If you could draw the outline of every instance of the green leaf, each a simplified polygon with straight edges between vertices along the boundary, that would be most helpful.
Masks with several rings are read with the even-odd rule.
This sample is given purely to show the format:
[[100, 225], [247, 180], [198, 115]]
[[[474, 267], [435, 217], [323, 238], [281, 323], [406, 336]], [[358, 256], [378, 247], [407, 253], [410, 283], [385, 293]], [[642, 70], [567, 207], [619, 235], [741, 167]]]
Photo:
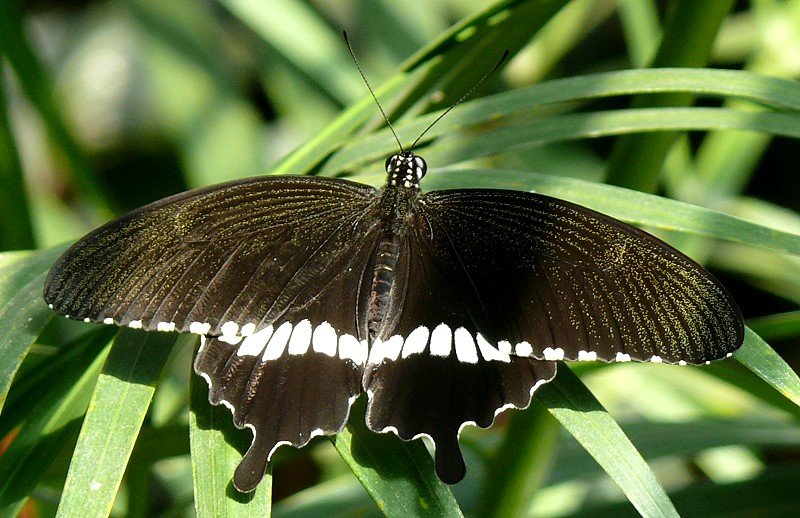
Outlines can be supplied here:
[[384, 515], [401, 517], [418, 516], [459, 517], [463, 516], [449, 487], [437, 478], [431, 457], [421, 440], [403, 441], [391, 433], [377, 434], [367, 429], [364, 419], [366, 397], [361, 397], [352, 405], [350, 418], [346, 429], [330, 439], [336, 449], [373, 499]]
[[477, 515], [490, 517], [525, 516], [530, 508], [532, 499], [548, 472], [555, 455], [555, 447], [559, 429], [557, 422], [538, 401], [534, 400], [529, 408], [521, 412], [513, 412], [498, 453], [489, 459], [491, 476], [486, 479], [479, 503]]
[[800, 407], [800, 378], [796, 373], [772, 348], [750, 329], [746, 328], [744, 345], [734, 354], [734, 358], [740, 362], [794, 403]]
[[[670, 9], [660, 44], [652, 63], [652, 67], [673, 67], [677, 66], [704, 67], [709, 61], [713, 45], [720, 27], [733, 5], [733, 0], [708, 0], [702, 3], [691, 0], [675, 0]], [[658, 184], [661, 167], [678, 134], [670, 132], [660, 132], [655, 134], [627, 135], [616, 140], [609, 157], [607, 169], [607, 181], [612, 184], [648, 192], [653, 192]], [[670, 106], [688, 106], [692, 104], [693, 97], [684, 93], [662, 93], [636, 97], [631, 104], [635, 108]]]
[[[466, 102], [456, 107], [426, 134], [425, 140], [462, 131], [467, 127], [488, 123], [493, 129], [503, 117], [529, 112], [533, 108], [557, 103], [583, 102], [589, 99], [652, 92], [684, 92], [702, 96], [739, 98], [777, 109], [800, 111], [800, 85], [794, 82], [745, 72], [724, 70], [660, 69], [621, 71], [559, 79]], [[751, 124], [753, 113], [730, 110], [710, 121], [704, 121], [702, 114], [715, 115], [717, 111], [684, 109], [679, 111], [641, 110], [622, 110], [587, 114], [529, 117], [530, 122], [519, 127], [527, 129], [525, 135], [515, 135], [515, 131], [502, 127], [498, 130], [503, 138], [495, 137], [496, 150], [481, 148], [481, 154], [474, 152], [464, 157], [495, 153], [512, 145], [532, 144], [607, 134], [660, 129], [692, 129], [718, 125], [741, 127]], [[323, 175], [356, 169], [377, 160], [383, 161], [386, 155], [396, 150], [396, 143], [387, 129], [352, 141], [333, 156], [322, 169]], [[395, 125], [400, 141], [412, 141], [441, 113], [435, 112]], [[491, 129], [479, 138], [465, 136], [455, 140], [460, 149], [468, 148], [492, 133]], [[435, 159], [435, 145], [424, 152], [430, 166], [449, 164], [442, 155], [438, 163]], [[796, 129], [797, 115], [783, 114]], [[773, 123], [770, 127], [783, 131], [781, 124]], [[651, 117], [650, 121], [634, 120], [640, 116]], [[671, 113], [672, 120], [662, 119], [667, 113]], [[673, 118], [685, 115], [685, 120]]]
[[70, 445], [80, 426], [80, 421], [90, 400], [95, 383], [111, 344], [98, 339], [101, 335], [97, 335], [82, 352], [42, 389], [47, 393], [39, 402], [30, 408], [29, 417], [22, 426], [9, 447], [0, 458], [0, 516], [15, 516], [35, 487], [44, 473], [57, 455], [65, 446]]
[[[34, 238], [24, 175], [11, 126], [11, 122], [6, 104], [5, 96], [0, 94], [0, 187], [0, 204], [3, 208], [3, 216], [0, 220], [0, 250], [28, 249], [34, 247]], [[0, 74], [0, 93], [6, 92], [5, 78]]]
[[269, 469], [255, 491], [247, 494], [239, 493], [233, 486], [231, 480], [235, 469], [240, 462], [244, 451], [249, 447], [252, 437], [249, 430], [238, 430], [233, 426], [231, 414], [228, 409], [221, 406], [212, 406], [208, 401], [208, 387], [204, 380], [193, 374], [190, 381], [190, 415], [189, 424], [195, 503], [195, 510], [198, 516], [232, 517], [237, 516], [269, 516], [271, 511], [271, 497], [272, 477]]
[[[430, 92], [430, 86], [421, 87], [420, 85], [430, 85], [441, 77], [442, 71], [440, 66], [422, 66], [433, 58], [460, 47], [468, 49], [474, 41], [465, 38], [469, 36], [480, 36], [486, 26], [492, 26], [495, 20], [502, 20], [514, 7], [527, 3], [526, 0], [501, 0], [489, 5], [457, 23], [424, 48], [420, 50], [399, 67], [402, 71], [372, 89], [379, 99], [393, 96], [404, 90], [412, 93], [405, 95], [403, 102], [406, 108]], [[304, 174], [310, 171], [335, 149], [349, 140], [349, 136], [363, 123], [369, 118], [377, 116], [374, 101], [371, 96], [364, 94], [360, 100], [344, 111], [325, 128], [279, 163], [271, 170], [275, 174]], [[406, 110], [390, 113], [393, 119]], [[449, 59], [448, 66], [455, 66]]]
[[29, 254], [0, 254], [0, 311], [0, 384], [0, 412], [15, 374], [26, 355], [30, 347], [54, 314], [46, 305], [42, 297], [43, 283], [50, 266], [58, 255], [63, 251], [65, 247], [57, 247]]
[[678, 516], [674, 506], [649, 467], [619, 426], [576, 375], [562, 363], [559, 367], [556, 379], [540, 388], [535, 394], [549, 409], [556, 418], [594, 458], [617, 484], [639, 513], [647, 517], [664, 516]]
[[141, 331], [122, 329], [117, 337], [95, 388], [72, 459], [58, 512], [59, 516], [109, 516], [132, 450], [150, 403], [158, 378], [175, 341], [177, 335], [162, 333], [146, 333]]

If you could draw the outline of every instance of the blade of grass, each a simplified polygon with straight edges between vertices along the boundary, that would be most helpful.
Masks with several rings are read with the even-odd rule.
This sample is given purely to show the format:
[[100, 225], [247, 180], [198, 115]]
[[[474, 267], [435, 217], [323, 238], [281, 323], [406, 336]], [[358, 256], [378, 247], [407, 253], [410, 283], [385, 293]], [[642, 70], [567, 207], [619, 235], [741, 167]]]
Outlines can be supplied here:
[[628, 51], [629, 59], [634, 67], [643, 67], [651, 61], [658, 47], [658, 43], [661, 37], [661, 30], [656, 6], [652, 0], [618, 0], [620, 17]]
[[790, 311], [790, 312], [768, 315], [748, 320], [748, 326], [764, 340], [783, 340], [795, 338], [800, 336], [800, 311]]
[[130, 455], [149, 406], [158, 378], [175, 341], [177, 335], [162, 333], [148, 333], [123, 328], [118, 334], [96, 386], [81, 431], [70, 466], [57, 516], [109, 516]]
[[479, 134], [450, 139], [442, 139], [425, 150], [425, 156], [429, 164], [451, 164], [485, 156], [492, 156], [517, 146], [530, 146], [584, 138], [596, 138], [605, 136], [655, 131], [725, 129], [742, 129], [798, 138], [800, 134], [800, 116], [793, 114], [737, 111], [721, 108], [646, 108], [544, 117], [533, 122], [499, 127]]
[[800, 378], [795, 372], [769, 345], [750, 329], [746, 328], [744, 345], [734, 354], [734, 358], [744, 365], [794, 403], [800, 407]]
[[27, 249], [34, 248], [35, 242], [24, 176], [13, 134], [6, 104], [5, 93], [6, 92], [4, 75], [0, 72], [0, 205], [3, 209], [3, 216], [0, 220], [0, 251], [4, 250]]
[[42, 298], [42, 289], [47, 270], [56, 258], [63, 251], [64, 247], [57, 247], [31, 254], [0, 268], [0, 320], [3, 324], [0, 328], [0, 412], [16, 372], [26, 355], [31, 345], [54, 314], [47, 307]]
[[490, 459], [492, 476], [487, 478], [482, 489], [476, 516], [496, 517], [524, 516], [528, 513], [533, 496], [543, 481], [552, 463], [559, 429], [557, 422], [538, 401], [534, 400], [529, 408], [521, 412], [513, 412], [503, 440], [496, 455]]
[[303, 71], [334, 98], [343, 104], [348, 104], [363, 95], [363, 85], [339, 35], [330, 29], [307, 4], [294, 0], [220, 0], [221, 4], [258, 34], [264, 41], [284, 55], [289, 61]]
[[540, 388], [535, 394], [548, 408], [553, 415], [594, 458], [617, 484], [638, 512], [644, 516], [678, 516], [673, 504], [644, 460], [618, 425], [576, 375], [564, 365], [560, 364], [556, 379]]
[[95, 339], [84, 351], [44, 388], [46, 396], [30, 409], [29, 417], [0, 459], [0, 515], [15, 517], [53, 460], [63, 448], [71, 443], [80, 426], [80, 421], [87, 408], [94, 386], [111, 344]]
[[406, 442], [389, 433], [377, 434], [367, 429], [364, 419], [366, 400], [362, 396], [353, 404], [347, 428], [332, 438], [331, 442], [378, 506], [379, 510], [386, 516], [406, 517], [413, 516], [463, 517], [459, 507], [449, 487], [437, 478], [431, 457], [421, 440]]
[[[464, 103], [454, 109], [426, 134], [426, 138], [447, 135], [463, 130], [467, 126], [489, 123], [496, 127], [498, 119], [518, 113], [525, 113], [532, 108], [548, 104], [583, 101], [589, 98], [598, 98], [648, 92], [689, 92], [702, 96], [740, 98], [773, 108], [796, 111], [800, 110], [800, 86], [795, 82], [734, 71], [726, 71], [679, 69], [662, 69], [613, 72], [555, 80], [530, 87], [518, 89]], [[332, 174], [339, 171], [351, 169], [378, 159], [382, 162], [387, 154], [395, 151], [396, 144], [386, 129], [356, 140], [343, 148], [324, 165], [321, 174]], [[413, 139], [440, 114], [431, 113], [397, 125], [396, 129], [401, 140]], [[531, 124], [540, 124], [544, 121], [553, 120], [551, 116], [534, 119]]]
[[[649, 421], [621, 422], [621, 426], [626, 435], [635, 438], [637, 450], [648, 460], [664, 457], [689, 457], [708, 449], [736, 445], [744, 445], [759, 448], [793, 448], [800, 445], [800, 427], [793, 421], [754, 419], [705, 419], [699, 420], [690, 420], [686, 422], [653, 422]], [[564, 482], [580, 480], [592, 480], [602, 473], [599, 467], [577, 441], [565, 436], [559, 446], [558, 461], [548, 480], [548, 485], [553, 486]]]
[[208, 388], [206, 382], [193, 373], [190, 380], [190, 417], [189, 421], [190, 443], [195, 502], [195, 511], [198, 516], [230, 517], [241, 516], [269, 516], [271, 512], [272, 478], [269, 470], [254, 492], [247, 494], [240, 493], [232, 486], [231, 479], [236, 467], [242, 459], [242, 455], [249, 445], [251, 435], [249, 431], [236, 430], [233, 425], [230, 412], [224, 407], [211, 405], [208, 401]]
[[[706, 64], [719, 28], [733, 5], [733, 0], [710, 0], [702, 3], [691, 0], [674, 0], [671, 12], [665, 24], [661, 43], [652, 63], [652, 67], [672, 67], [677, 66], [700, 67]], [[678, 133], [664, 133], [626, 136], [616, 141], [611, 152], [607, 168], [607, 182], [613, 184], [647, 192], [653, 192], [658, 184], [660, 171], [664, 160]], [[643, 96], [635, 99], [631, 105], [635, 108], [671, 106], [689, 106], [692, 102], [692, 97], [684, 93], [674, 93]]]
[[[380, 100], [394, 95], [404, 88], [411, 89], [413, 85], [441, 77], [433, 67], [423, 69], [422, 65], [433, 58], [460, 44], [464, 45], [463, 38], [477, 27], [486, 23], [517, 5], [522, 4], [526, 0], [502, 0], [489, 5], [454, 25], [430, 44], [408, 59], [400, 68], [401, 72], [392, 77], [372, 89]], [[371, 116], [377, 115], [373, 99], [365, 93], [360, 100], [341, 113], [334, 121], [299, 148], [293, 152], [273, 168], [274, 174], [303, 174], [309, 171], [340, 145], [348, 140], [348, 136]], [[418, 93], [413, 100], [416, 101], [422, 93]], [[392, 114], [392, 118], [396, 119], [397, 114]]]

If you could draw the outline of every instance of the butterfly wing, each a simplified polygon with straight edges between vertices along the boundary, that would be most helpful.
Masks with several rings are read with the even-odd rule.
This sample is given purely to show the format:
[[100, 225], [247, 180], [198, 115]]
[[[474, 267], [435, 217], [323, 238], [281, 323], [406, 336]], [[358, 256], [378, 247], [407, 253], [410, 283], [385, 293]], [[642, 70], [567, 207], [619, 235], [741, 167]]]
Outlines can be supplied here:
[[420, 216], [429, 228], [432, 250], [438, 261], [460, 274], [458, 289], [465, 310], [489, 342], [508, 344], [516, 355], [552, 360], [647, 361], [698, 364], [726, 357], [742, 345], [744, 330], [742, 317], [733, 299], [719, 282], [689, 258], [648, 233], [581, 206], [537, 194], [502, 190], [453, 190], [428, 193], [420, 198]]
[[364, 377], [364, 387], [370, 398], [366, 422], [375, 431], [393, 430], [405, 440], [424, 433], [435, 440], [437, 472], [444, 481], [455, 482], [462, 478], [465, 470], [456, 439], [464, 422], [488, 427], [497, 411], [508, 406], [525, 407], [534, 389], [555, 376], [556, 360], [630, 360], [699, 363], [724, 357], [742, 344], [743, 326], [737, 306], [721, 285], [697, 264], [649, 234], [591, 210], [553, 198], [524, 192], [491, 190], [434, 191], [420, 197], [398, 261], [397, 283], [388, 317], [371, 351]]
[[45, 299], [55, 310], [74, 318], [154, 330], [188, 331], [204, 335], [194, 369], [208, 381], [210, 402], [230, 406], [237, 427], [248, 427], [254, 432], [254, 441], [233, 478], [239, 490], [253, 490], [262, 477], [270, 456], [279, 444], [303, 445], [316, 435], [337, 433], [345, 425], [351, 401], [360, 393], [362, 369], [367, 357], [366, 323], [359, 320], [358, 309], [372, 276], [366, 269], [377, 241], [378, 223], [373, 213], [378, 192], [369, 187], [345, 181], [319, 178], [264, 177], [185, 193], [144, 207], [89, 234], [66, 252], [53, 267], [46, 282]]

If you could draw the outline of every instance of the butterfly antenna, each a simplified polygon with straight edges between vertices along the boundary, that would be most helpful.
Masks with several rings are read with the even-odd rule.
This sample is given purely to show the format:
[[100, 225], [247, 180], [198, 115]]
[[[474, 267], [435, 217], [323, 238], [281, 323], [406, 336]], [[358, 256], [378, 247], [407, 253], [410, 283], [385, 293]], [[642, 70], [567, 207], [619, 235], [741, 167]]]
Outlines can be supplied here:
[[422, 137], [440, 120], [447, 115], [450, 111], [469, 97], [475, 90], [481, 84], [499, 68], [509, 55], [509, 51], [506, 49], [500, 59], [491, 70], [482, 77], [471, 89], [455, 102], [434, 120], [417, 138], [409, 148], [413, 149]]
[[345, 31], [343, 31], [343, 36], [352, 58], [355, 65], [364, 82], [378, 107], [394, 137], [396, 140], [400, 149], [401, 153], [406, 153], [390, 121], [377, 98], [361, 68]]

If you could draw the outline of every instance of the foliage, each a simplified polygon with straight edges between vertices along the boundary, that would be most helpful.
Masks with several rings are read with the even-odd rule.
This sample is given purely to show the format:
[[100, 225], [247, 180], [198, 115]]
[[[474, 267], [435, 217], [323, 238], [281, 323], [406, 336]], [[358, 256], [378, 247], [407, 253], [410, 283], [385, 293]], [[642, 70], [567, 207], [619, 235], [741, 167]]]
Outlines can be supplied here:
[[[0, 253], [0, 514], [71, 515], [238, 515], [411, 515], [550, 516], [628, 514], [663, 516], [735, 513], [778, 514], [800, 506], [796, 483], [800, 472], [800, 387], [793, 348], [800, 336], [800, 228], [796, 142], [800, 135], [800, 71], [795, 50], [800, 44], [800, 0], [759, 2], [732, 12], [733, 1], [577, 0], [386, 0], [331, 3], [295, 0], [131, 0], [111, 2], [5, 2], [0, 5], [0, 250], [39, 249]], [[431, 167], [424, 188], [476, 186], [535, 190], [586, 205], [657, 233], [721, 275], [750, 319], [745, 345], [732, 359], [704, 368], [649, 365], [561, 365], [557, 380], [541, 388], [528, 411], [507, 413], [491, 430], [466, 429], [463, 436], [469, 471], [465, 481], [451, 488], [437, 481], [424, 443], [369, 433], [363, 426], [363, 400], [357, 403], [346, 432], [297, 451], [278, 451], [271, 474], [252, 495], [237, 494], [228, 481], [250, 435], [232, 428], [227, 410], [208, 406], [204, 384], [189, 371], [194, 344], [191, 338], [114, 329], [55, 318], [39, 297], [44, 275], [65, 244], [121, 212], [182, 190], [259, 173], [336, 175], [380, 186], [382, 162], [397, 147], [352, 64], [339, 34], [346, 27], [364, 68], [403, 142], [408, 144], [444, 109], [466, 92], [509, 48], [511, 61], [426, 134], [418, 149]]]

